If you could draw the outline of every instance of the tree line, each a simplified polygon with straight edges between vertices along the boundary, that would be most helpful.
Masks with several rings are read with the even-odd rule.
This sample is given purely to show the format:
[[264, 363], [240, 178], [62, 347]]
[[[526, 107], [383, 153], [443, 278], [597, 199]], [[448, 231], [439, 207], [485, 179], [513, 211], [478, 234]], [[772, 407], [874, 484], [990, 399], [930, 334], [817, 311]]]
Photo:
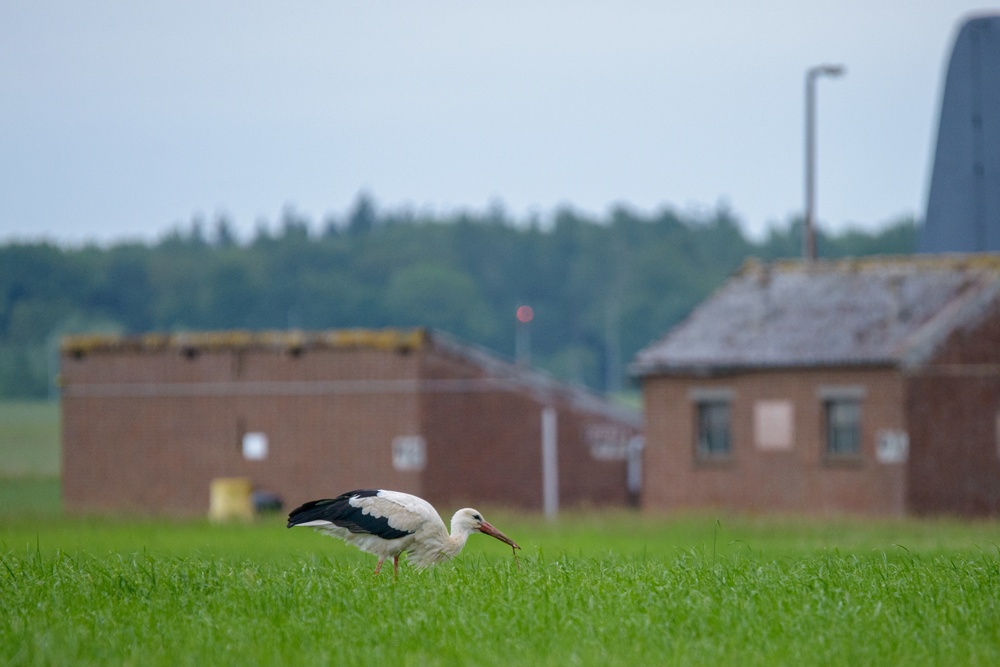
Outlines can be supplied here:
[[[667, 208], [647, 215], [620, 205], [601, 217], [590, 217], [567, 208], [555, 211], [550, 220], [513, 220], [497, 205], [482, 213], [427, 214], [381, 210], [363, 193], [342, 217], [328, 219], [320, 230], [289, 208], [274, 229], [259, 224], [253, 239], [240, 243], [228, 218], [220, 216], [209, 225], [199, 218], [154, 242], [66, 247], [48, 242], [0, 244], [0, 398], [53, 396], [61, 335], [88, 332], [126, 333], [228, 329], [309, 329], [425, 326], [439, 329], [508, 357], [515, 355], [516, 307], [530, 304], [535, 314], [529, 331], [531, 362], [562, 379], [614, 391], [628, 385], [627, 364], [638, 350], [664, 334], [751, 256], [764, 260], [800, 256], [802, 225], [797, 221], [771, 229], [763, 240], [750, 241], [726, 207], [699, 214], [683, 214]], [[912, 253], [916, 244], [917, 222], [904, 218], [875, 233], [852, 231], [836, 235], [818, 234], [819, 257]]]

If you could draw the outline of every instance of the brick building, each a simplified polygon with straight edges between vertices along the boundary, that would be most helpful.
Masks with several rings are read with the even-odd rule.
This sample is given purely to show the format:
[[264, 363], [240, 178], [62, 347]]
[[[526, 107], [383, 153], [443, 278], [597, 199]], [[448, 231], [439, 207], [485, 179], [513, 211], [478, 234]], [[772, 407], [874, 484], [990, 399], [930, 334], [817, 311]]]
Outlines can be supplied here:
[[1000, 515], [1000, 255], [986, 254], [760, 264], [752, 261], [663, 338], [638, 353], [631, 370], [642, 381], [646, 418], [642, 506], [647, 509], [721, 508], [730, 510], [888, 515], [921, 514]]
[[261, 333], [225, 332], [168, 335], [72, 337], [63, 340], [61, 355], [63, 398], [63, 490], [66, 507], [84, 511], [129, 509], [157, 513], [203, 513], [208, 509], [210, 483], [217, 478], [249, 478], [256, 489], [279, 495], [287, 505], [360, 487], [382, 487], [418, 494], [445, 508], [467, 504], [554, 509], [560, 506], [625, 505], [635, 499], [626, 482], [642, 426], [639, 412], [618, 407], [583, 389], [565, 385], [440, 333], [420, 329]]

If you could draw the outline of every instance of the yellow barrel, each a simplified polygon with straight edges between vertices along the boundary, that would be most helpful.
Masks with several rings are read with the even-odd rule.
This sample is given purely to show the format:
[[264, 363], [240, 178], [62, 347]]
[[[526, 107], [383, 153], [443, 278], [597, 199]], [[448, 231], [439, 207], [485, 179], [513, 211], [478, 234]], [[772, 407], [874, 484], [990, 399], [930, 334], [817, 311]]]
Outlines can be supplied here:
[[254, 515], [251, 499], [252, 483], [248, 478], [216, 478], [210, 482], [210, 502], [209, 517], [211, 521], [220, 522], [235, 519], [251, 521]]

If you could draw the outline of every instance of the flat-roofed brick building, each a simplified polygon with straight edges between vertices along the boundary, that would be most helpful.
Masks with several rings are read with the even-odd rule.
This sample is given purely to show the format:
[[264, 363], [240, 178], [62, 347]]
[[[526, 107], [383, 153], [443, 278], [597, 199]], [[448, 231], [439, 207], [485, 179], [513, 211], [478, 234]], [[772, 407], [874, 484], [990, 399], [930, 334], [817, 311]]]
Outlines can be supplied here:
[[63, 341], [61, 355], [63, 422], [63, 490], [66, 506], [79, 511], [136, 510], [157, 513], [204, 513], [209, 507], [211, 481], [218, 478], [248, 478], [257, 490], [275, 493], [289, 505], [361, 487], [380, 487], [415, 493], [445, 507], [467, 504], [553, 509], [557, 506], [622, 506], [635, 501], [636, 488], [628, 489], [629, 452], [635, 466], [642, 425], [640, 412], [615, 405], [585, 389], [569, 386], [439, 332], [391, 329], [312, 332], [213, 332], [169, 335], [70, 337]]

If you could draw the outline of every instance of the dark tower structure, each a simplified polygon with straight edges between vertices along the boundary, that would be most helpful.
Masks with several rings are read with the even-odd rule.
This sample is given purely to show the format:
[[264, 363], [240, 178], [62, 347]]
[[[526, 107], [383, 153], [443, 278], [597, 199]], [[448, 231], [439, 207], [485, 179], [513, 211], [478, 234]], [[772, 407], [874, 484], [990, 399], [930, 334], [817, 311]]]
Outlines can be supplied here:
[[957, 36], [948, 69], [942, 102], [936, 148], [925, 220], [920, 239], [920, 252], [967, 252], [1000, 251], [1000, 15], [971, 18], [965, 22]]

